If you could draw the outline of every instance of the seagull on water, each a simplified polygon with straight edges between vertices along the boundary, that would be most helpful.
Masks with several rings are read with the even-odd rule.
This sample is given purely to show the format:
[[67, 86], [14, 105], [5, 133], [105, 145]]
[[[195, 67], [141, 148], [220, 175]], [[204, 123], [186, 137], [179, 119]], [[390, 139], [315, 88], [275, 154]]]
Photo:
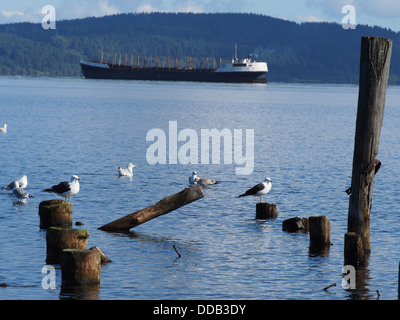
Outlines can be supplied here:
[[206, 178], [201, 178], [197, 176], [197, 172], [195, 171], [193, 171], [191, 176], [189, 178], [189, 183], [192, 185], [199, 185], [203, 187], [215, 184], [219, 183], [218, 182], [214, 180]]
[[262, 195], [264, 195], [268, 193], [271, 189], [272, 185], [272, 181], [271, 179], [267, 177], [264, 182], [260, 183], [249, 189], [244, 193], [238, 196], [238, 197], [242, 197], [250, 195], [255, 196], [259, 196], [260, 198], [260, 204], [262, 201]]
[[28, 176], [24, 175], [22, 177], [18, 179], [13, 181], [7, 185], [1, 188], [4, 190], [12, 190], [17, 182], [18, 182], [19, 186], [19, 188], [26, 188], [28, 184], [27, 177]]
[[6, 133], [7, 131], [7, 123], [6, 125], [5, 123], [3, 127], [0, 127], [0, 132]]
[[71, 181], [69, 182], [60, 182], [59, 184], [55, 185], [50, 188], [42, 190], [45, 192], [51, 192], [55, 193], [60, 196], [65, 198], [65, 202], [70, 203], [70, 198], [78, 193], [80, 189], [80, 186], [79, 181], [81, 180], [78, 176], [74, 175], [71, 176]]
[[131, 163], [129, 163], [128, 166], [128, 168], [124, 168], [118, 167], [119, 176], [121, 177], [123, 176], [132, 177], [133, 175], [133, 168], [138, 166]]
[[16, 180], [13, 189], [13, 195], [20, 200], [19, 201], [29, 198], [33, 198], [33, 196], [28, 193], [24, 188], [20, 187], [18, 180]]

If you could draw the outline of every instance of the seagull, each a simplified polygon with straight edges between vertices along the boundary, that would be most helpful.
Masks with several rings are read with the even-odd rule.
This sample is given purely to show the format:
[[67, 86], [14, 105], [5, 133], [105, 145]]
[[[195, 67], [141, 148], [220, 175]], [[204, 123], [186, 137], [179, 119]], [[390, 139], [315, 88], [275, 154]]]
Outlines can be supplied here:
[[133, 168], [138, 166], [131, 163], [129, 163], [128, 166], [128, 168], [124, 168], [118, 167], [119, 176], [121, 177], [122, 176], [132, 177], [133, 175]]
[[18, 180], [17, 182], [16, 180], [13, 189], [13, 195], [20, 200], [19, 201], [29, 198], [33, 198], [33, 196], [28, 193], [24, 188], [20, 187]]
[[[77, 176], [72, 174], [71, 178], [71, 182], [61, 182], [57, 185], [52, 186], [51, 188], [45, 189], [42, 191], [47, 192], [53, 192], [60, 196], [65, 198], [65, 202], [70, 203], [70, 197], [75, 195], [79, 192], [80, 188], [79, 182], [81, 179]], [[67, 200], [68, 197], [68, 202]]]
[[238, 196], [238, 197], [242, 197], [250, 195], [257, 196], [261, 197], [260, 198], [260, 204], [262, 201], [262, 195], [264, 195], [268, 193], [271, 189], [272, 185], [272, 181], [271, 179], [267, 177], [264, 182], [260, 183], [249, 189], [244, 193]]
[[24, 175], [22, 177], [17, 180], [12, 181], [12, 182], [7, 185], [1, 188], [4, 190], [12, 190], [17, 182], [19, 183], [19, 188], [26, 188], [28, 184], [27, 177], [28, 176]]
[[218, 182], [214, 180], [206, 178], [201, 178], [197, 176], [197, 172], [195, 171], [193, 171], [191, 176], [189, 178], [189, 183], [192, 185], [199, 185], [203, 187], [215, 184], [219, 183]]
[[5, 123], [3, 127], [0, 127], [0, 132], [6, 133], [7, 131], [7, 123], [6, 125]]

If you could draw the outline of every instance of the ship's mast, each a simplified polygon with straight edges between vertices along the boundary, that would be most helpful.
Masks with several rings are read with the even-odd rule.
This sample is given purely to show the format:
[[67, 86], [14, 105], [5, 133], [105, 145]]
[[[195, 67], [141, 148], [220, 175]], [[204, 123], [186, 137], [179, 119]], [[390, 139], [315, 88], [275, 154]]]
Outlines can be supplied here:
[[234, 57], [236, 61], [237, 57], [237, 43], [235, 43], [235, 57]]

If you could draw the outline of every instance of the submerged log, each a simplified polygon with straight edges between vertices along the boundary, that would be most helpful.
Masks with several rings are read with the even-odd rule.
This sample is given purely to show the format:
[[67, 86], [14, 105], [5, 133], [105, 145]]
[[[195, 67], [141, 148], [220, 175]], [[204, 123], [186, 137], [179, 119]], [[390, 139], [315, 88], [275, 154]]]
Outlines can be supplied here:
[[62, 284], [65, 285], [87, 285], [96, 284], [100, 282], [101, 259], [99, 251], [93, 250], [66, 249], [62, 251], [61, 260]]
[[150, 220], [175, 210], [194, 201], [204, 197], [203, 191], [201, 187], [196, 185], [189, 188], [186, 188], [182, 191], [176, 194], [164, 198], [155, 204], [146, 208], [130, 214], [100, 227], [99, 229], [105, 231], [120, 232], [127, 231], [132, 228], [144, 223]]
[[53, 200], [42, 201], [39, 205], [40, 227], [42, 229], [46, 229], [50, 227], [57, 227], [72, 228], [72, 204], [67, 203], [62, 200], [55, 199]]
[[51, 227], [47, 229], [46, 238], [47, 251], [46, 262], [50, 264], [55, 263], [60, 263], [61, 252], [65, 249], [86, 249], [88, 240], [89, 234], [88, 230], [80, 229], [69, 229], [61, 228]]
[[283, 231], [292, 232], [308, 232], [308, 218], [305, 218], [296, 217], [288, 219], [287, 219], [283, 221], [282, 225], [282, 229]]

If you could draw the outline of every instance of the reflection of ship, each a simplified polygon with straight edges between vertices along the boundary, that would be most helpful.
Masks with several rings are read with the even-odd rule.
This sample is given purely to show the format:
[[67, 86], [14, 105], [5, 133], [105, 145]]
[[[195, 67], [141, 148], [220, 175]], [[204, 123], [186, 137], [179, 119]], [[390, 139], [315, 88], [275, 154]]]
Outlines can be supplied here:
[[80, 62], [83, 75], [85, 78], [106, 79], [139, 80], [187, 81], [214, 82], [247, 83], [265, 83], [268, 81], [262, 75], [268, 72], [267, 62], [256, 62], [250, 58], [238, 59], [235, 47], [235, 56], [230, 63], [223, 66], [220, 58], [220, 68], [215, 69], [215, 59], [212, 59], [211, 66], [208, 59], [201, 59], [200, 66], [196, 66], [196, 62], [192, 63], [191, 58], [187, 58], [187, 65], [184, 67], [181, 59], [181, 65], [179, 68], [177, 59], [175, 59], [175, 66], [171, 67], [171, 58], [164, 59], [156, 58], [154, 64], [150, 57], [150, 62], [147, 66], [145, 57], [143, 67], [139, 63], [139, 57], [136, 67], [133, 62], [135, 57], [131, 56], [131, 63], [128, 65], [128, 57], [125, 55], [125, 63], [121, 63], [121, 56], [117, 64], [115, 55], [112, 63], [102, 61], [104, 59], [98, 60], [81, 60]]

